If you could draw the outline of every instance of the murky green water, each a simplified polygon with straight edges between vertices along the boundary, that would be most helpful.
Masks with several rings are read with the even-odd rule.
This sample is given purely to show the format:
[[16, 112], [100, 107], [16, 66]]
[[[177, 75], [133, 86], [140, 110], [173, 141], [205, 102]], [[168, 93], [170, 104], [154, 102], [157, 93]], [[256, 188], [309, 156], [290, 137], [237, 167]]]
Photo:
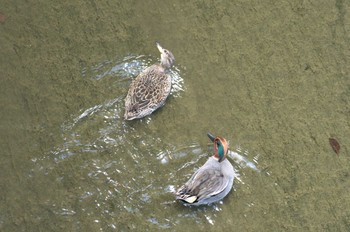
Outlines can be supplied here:
[[[0, 1], [0, 12], [7, 17], [0, 25], [0, 126], [1, 130], [0, 183], [0, 231], [155, 231], [159, 230], [182, 231], [350, 231], [349, 163], [350, 127], [350, 5], [348, 1], [184, 1], [168, 4], [163, 1], [53, 1]], [[231, 149], [256, 165], [260, 172], [246, 166], [244, 162], [231, 160], [240, 175], [232, 192], [221, 202], [210, 206], [190, 208], [175, 202], [172, 191], [181, 185], [193, 171], [205, 162], [211, 150], [206, 135], [207, 130], [230, 139]], [[159, 57], [155, 41], [172, 51], [176, 58], [176, 65], [173, 69], [174, 89], [165, 106], [149, 117], [138, 121], [126, 122], [122, 120], [124, 101], [131, 80], [146, 66], [158, 61]], [[328, 142], [329, 137], [335, 137], [342, 147], [338, 156], [334, 153]]]

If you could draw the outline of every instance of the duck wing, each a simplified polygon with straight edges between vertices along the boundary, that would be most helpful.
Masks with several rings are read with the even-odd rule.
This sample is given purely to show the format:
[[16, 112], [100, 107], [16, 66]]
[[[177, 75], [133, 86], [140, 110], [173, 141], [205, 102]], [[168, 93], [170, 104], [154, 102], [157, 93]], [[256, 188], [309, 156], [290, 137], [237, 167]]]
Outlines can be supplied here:
[[164, 105], [166, 99], [170, 93], [171, 87], [171, 77], [164, 72], [164, 69], [157, 65], [153, 65], [145, 70], [136, 77], [133, 81], [128, 92], [125, 102], [125, 115], [129, 115], [129, 118], [140, 118], [150, 114], [155, 110], [163, 105]]
[[201, 168], [196, 171], [186, 184], [181, 187], [176, 194], [177, 198], [191, 204], [200, 201], [214, 196], [224, 191], [228, 185], [230, 181], [229, 177], [223, 175], [222, 171], [217, 169], [205, 169]]

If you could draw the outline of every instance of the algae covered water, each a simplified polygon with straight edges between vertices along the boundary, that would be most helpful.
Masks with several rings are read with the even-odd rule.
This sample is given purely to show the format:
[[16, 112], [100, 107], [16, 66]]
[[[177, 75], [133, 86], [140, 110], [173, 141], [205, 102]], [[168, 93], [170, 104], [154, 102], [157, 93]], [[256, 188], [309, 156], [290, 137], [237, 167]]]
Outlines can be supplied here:
[[[349, 3], [345, 1], [200, 1], [168, 3], [161, 1], [59, 1], [51, 0], [34, 2], [4, 1], [0, 4], [0, 100], [1, 105], [0, 208], [0, 231], [188, 231], [192, 230], [221, 231], [350, 231], [349, 165], [350, 77]], [[208, 131], [226, 138], [230, 143], [230, 160], [239, 175], [230, 194], [216, 204], [200, 207], [186, 207], [174, 200], [174, 192], [198, 167], [202, 166], [213, 151], [206, 135]], [[159, 61], [159, 53], [155, 45], [156, 40], [175, 55], [176, 62], [171, 71], [173, 79], [173, 90], [164, 107], [144, 119], [128, 122], [123, 120], [125, 97], [132, 79], [147, 66]]]

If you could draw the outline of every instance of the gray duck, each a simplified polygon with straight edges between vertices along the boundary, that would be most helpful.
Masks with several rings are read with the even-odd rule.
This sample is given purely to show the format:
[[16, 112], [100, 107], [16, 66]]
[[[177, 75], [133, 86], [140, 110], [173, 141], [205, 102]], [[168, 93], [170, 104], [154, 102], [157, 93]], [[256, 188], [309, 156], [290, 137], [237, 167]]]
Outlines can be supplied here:
[[165, 49], [158, 43], [156, 45], [161, 54], [161, 59], [159, 64], [154, 64], [141, 72], [132, 82], [125, 100], [125, 110], [124, 119], [127, 120], [139, 119], [151, 114], [153, 112], [164, 105], [166, 100], [170, 93], [171, 89], [171, 77], [168, 72], [168, 71], [172, 66], [175, 60], [174, 56], [169, 50]]
[[204, 165], [198, 169], [186, 183], [177, 190], [176, 194], [176, 199], [182, 201], [186, 205], [198, 205], [209, 204], [221, 200], [229, 193], [232, 188], [236, 174], [234, 169], [230, 162], [226, 159], [228, 151], [228, 144], [225, 138], [221, 137], [216, 137], [209, 133], [208, 136], [214, 144], [214, 155], [208, 159]]

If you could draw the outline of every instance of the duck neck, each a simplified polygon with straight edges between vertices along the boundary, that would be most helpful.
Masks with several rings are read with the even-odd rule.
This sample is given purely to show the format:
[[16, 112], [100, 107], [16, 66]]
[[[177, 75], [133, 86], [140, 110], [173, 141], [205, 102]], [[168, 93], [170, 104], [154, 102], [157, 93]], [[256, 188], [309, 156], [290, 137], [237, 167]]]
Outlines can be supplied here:
[[214, 160], [219, 162], [219, 157], [215, 154], [212, 156]]
[[160, 65], [164, 70], [165, 71], [170, 69], [172, 65], [172, 64], [167, 61], [164, 62], [163, 60], [160, 64]]

